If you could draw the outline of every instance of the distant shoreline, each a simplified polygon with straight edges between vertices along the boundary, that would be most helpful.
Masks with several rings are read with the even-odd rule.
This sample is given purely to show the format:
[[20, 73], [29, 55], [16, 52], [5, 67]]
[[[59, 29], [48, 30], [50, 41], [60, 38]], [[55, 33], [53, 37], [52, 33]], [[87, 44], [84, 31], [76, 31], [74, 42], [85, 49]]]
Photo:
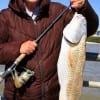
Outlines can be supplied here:
[[92, 36], [88, 37], [86, 42], [99, 43], [100, 43], [100, 36]]
[[86, 44], [100, 44], [100, 43], [95, 42], [91, 42], [87, 41]]

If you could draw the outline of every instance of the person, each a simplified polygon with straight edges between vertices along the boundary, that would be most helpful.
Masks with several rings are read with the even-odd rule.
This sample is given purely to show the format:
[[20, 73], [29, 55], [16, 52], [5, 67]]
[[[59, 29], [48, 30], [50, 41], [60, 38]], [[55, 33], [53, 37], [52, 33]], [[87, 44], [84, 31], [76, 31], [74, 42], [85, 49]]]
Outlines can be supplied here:
[[27, 55], [20, 63], [17, 67], [16, 70], [18, 70], [18, 72], [21, 67], [25, 67], [35, 72], [35, 74], [25, 85], [18, 89], [15, 87], [12, 75], [8, 75], [5, 80], [5, 82], [4, 95], [7, 100], [58, 100], [59, 94], [59, 86], [57, 72], [57, 62], [60, 49], [61, 41], [64, 27], [69, 23], [73, 16], [75, 11], [82, 14], [86, 17], [87, 23], [87, 30], [88, 36], [89, 36], [95, 33], [97, 29], [98, 25], [98, 17], [97, 15], [89, 3], [88, 0], [70, 0], [71, 8], [66, 11], [63, 15], [52, 27], [47, 33], [48, 34], [44, 35], [37, 44], [35, 41], [37, 38], [48, 26], [66, 7], [62, 4], [56, 2], [52, 2], [49, 0], [10, 0], [9, 4], [7, 9], [2, 10], [0, 13], [0, 64], [5, 64], [5, 70], [9, 67], [16, 58], [21, 54], [25, 54]]

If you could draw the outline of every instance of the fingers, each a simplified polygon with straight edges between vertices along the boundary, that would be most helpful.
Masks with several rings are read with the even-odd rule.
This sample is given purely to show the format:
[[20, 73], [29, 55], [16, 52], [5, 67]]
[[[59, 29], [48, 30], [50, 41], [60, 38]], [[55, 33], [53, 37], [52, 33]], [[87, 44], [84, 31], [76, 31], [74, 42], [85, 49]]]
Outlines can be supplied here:
[[71, 4], [71, 7], [77, 9], [81, 8], [84, 4], [85, 2], [85, 0], [70, 0]]
[[36, 42], [35, 41], [31, 41], [29, 40], [23, 43], [22, 44], [20, 48], [20, 53], [23, 54], [29, 55], [30, 54], [34, 52], [37, 46]]

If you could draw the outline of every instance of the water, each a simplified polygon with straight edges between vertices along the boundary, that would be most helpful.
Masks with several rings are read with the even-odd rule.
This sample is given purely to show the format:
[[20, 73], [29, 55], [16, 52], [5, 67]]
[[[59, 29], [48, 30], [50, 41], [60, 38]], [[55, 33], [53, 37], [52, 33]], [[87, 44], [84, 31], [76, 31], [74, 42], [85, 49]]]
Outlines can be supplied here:
[[[83, 75], [84, 73], [84, 80], [86, 80], [99, 81], [100, 83], [100, 62], [90, 61], [86, 61], [84, 72]], [[100, 88], [93, 88], [83, 87], [82, 90], [82, 95], [80, 100], [100, 100]], [[100, 53], [100, 44], [97, 44], [87, 43], [86, 47], [86, 51], [91, 52]]]
[[[0, 84], [0, 96], [4, 95], [3, 94], [4, 86], [4, 82], [3, 82], [1, 83]], [[4, 65], [0, 65], [0, 75], [1, 73], [2, 72], [4, 71]]]
[[[92, 62], [94, 61], [90, 62], [92, 61], [87, 61], [85, 66], [84, 73], [84, 80], [89, 80], [96, 81], [100, 81], [100, 62]], [[95, 88], [83, 87], [82, 92], [81, 100], [100, 100], [100, 88]]]
[[[83, 75], [84, 79], [85, 80], [100, 81], [100, 62], [88, 61], [87, 60], [85, 66], [84, 70], [84, 74], [83, 72], [84, 76]], [[83, 87], [82, 90], [82, 95], [80, 99], [81, 100], [100, 100], [100, 88], [93, 88]], [[87, 51], [92, 52], [96, 52], [100, 53], [100, 44], [95, 44], [87, 43], [86, 47]], [[3, 88], [3, 84], [0, 84], [0, 90], [1, 88], [0, 95], [4, 94], [2, 93], [4, 86]], [[1, 69], [0, 67], [0, 71], [3, 71], [4, 66], [2, 65], [0, 65]]]

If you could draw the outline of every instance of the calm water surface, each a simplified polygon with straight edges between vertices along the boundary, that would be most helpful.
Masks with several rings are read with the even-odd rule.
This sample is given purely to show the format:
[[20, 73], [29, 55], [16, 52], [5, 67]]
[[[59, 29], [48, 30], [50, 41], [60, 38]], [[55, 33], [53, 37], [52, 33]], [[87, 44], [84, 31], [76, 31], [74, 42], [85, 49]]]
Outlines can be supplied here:
[[[99, 81], [100, 83], [100, 62], [88, 61], [86, 61], [84, 72], [84, 80], [86, 80]], [[100, 88], [93, 88], [83, 87], [82, 91], [82, 95], [80, 100], [100, 100]], [[86, 50], [89, 52], [95, 52], [100, 54], [100, 44], [94, 44], [88, 43], [86, 46]]]

